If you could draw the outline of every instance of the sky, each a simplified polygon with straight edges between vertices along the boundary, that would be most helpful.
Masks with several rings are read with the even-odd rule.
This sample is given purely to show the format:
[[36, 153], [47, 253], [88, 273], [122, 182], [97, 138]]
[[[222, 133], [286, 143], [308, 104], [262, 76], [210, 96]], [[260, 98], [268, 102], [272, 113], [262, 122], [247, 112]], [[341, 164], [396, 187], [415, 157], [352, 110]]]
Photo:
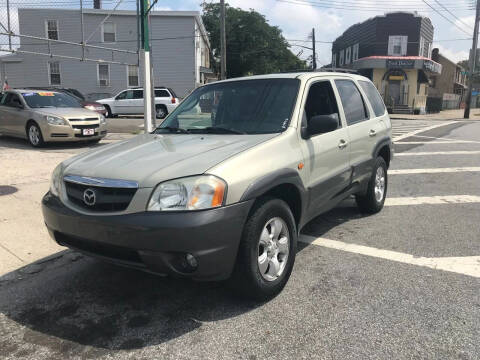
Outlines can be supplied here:
[[[423, 16], [428, 16], [432, 21], [434, 28], [434, 42], [433, 47], [438, 47], [443, 55], [456, 62], [468, 58], [473, 30], [474, 16], [474, 0], [321, 0], [225, 0], [229, 5], [246, 10], [252, 9], [264, 15], [270, 25], [278, 26], [282, 31], [284, 36], [292, 45], [291, 49], [294, 54], [299, 54], [300, 58], [305, 59], [311, 54], [311, 50], [303, 49], [297, 45], [311, 46], [309, 38], [312, 28], [315, 28], [317, 44], [317, 61], [319, 67], [330, 63], [331, 55], [331, 42], [343, 33], [350, 26], [386, 12], [396, 10], [417, 11]], [[154, 10], [201, 10], [201, 0], [158, 0]], [[57, 7], [76, 7], [80, 0], [15, 0], [10, 3], [32, 7], [33, 3], [43, 7], [47, 4]], [[121, 0], [120, 9], [135, 9], [135, 0]], [[111, 8], [120, 0], [102, 0], [104, 8]], [[5, 20], [5, 11], [3, 3], [0, 7], [0, 19]], [[86, 7], [91, 7], [93, 0], [82, 0]], [[209, 2], [219, 0], [205, 0]]]
[[[312, 28], [315, 28], [316, 40], [331, 42], [343, 33], [351, 25], [392, 10], [403, 10], [412, 11], [417, 10], [421, 15], [430, 17], [434, 27], [434, 42], [434, 47], [438, 47], [443, 55], [456, 62], [468, 58], [472, 40], [457, 40], [472, 38], [475, 14], [473, 0], [426, 0], [428, 4], [440, 12], [444, 17], [433, 10], [421, 0], [395, 0], [391, 1], [321, 0], [226, 0], [229, 5], [247, 10], [253, 9], [265, 16], [270, 25], [278, 26], [282, 31], [286, 39], [299, 41], [290, 41], [291, 44], [305, 45], [310, 47], [311, 43], [303, 42], [307, 40]], [[200, 10], [200, 0], [186, 0], [182, 1], [168, 0], [159, 0], [156, 9], [187, 10]], [[317, 43], [317, 51], [319, 66], [330, 63], [331, 55], [331, 44]], [[311, 54], [310, 50], [304, 48], [300, 58], [305, 58]], [[291, 49], [296, 55], [303, 49], [293, 45]], [[447, 8], [450, 12], [446, 11], [441, 5]]]

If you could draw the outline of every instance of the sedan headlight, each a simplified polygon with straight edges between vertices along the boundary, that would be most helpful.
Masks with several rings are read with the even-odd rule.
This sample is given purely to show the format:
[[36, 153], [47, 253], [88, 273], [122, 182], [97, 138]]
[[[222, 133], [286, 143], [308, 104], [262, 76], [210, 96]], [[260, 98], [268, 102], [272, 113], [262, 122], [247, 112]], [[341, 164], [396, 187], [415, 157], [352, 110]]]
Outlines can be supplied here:
[[62, 180], [62, 176], [63, 168], [62, 164], [59, 164], [54, 170], [52, 174], [50, 186], [50, 192], [54, 195], [58, 197], [60, 192]]
[[148, 211], [174, 211], [199, 210], [213, 208], [222, 206], [226, 192], [226, 183], [220, 178], [210, 175], [197, 176], [177, 179], [165, 182], [158, 185], [153, 192], [147, 208]]
[[46, 118], [48, 124], [53, 125], [68, 125], [68, 124], [65, 119], [59, 117], [47, 115], [45, 118]]
[[106, 124], [106, 119], [104, 115], [100, 114], [99, 113], [100, 124]]

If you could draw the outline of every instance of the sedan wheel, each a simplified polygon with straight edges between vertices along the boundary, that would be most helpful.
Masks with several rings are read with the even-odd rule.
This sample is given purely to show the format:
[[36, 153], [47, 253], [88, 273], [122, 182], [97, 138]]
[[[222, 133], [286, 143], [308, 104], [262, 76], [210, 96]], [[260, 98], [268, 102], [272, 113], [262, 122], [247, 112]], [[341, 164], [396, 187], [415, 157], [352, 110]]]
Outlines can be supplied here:
[[31, 123], [33, 124], [30, 124], [27, 130], [28, 139], [31, 145], [35, 147], [39, 147], [43, 145], [43, 137], [41, 133], [41, 131], [38, 125]]

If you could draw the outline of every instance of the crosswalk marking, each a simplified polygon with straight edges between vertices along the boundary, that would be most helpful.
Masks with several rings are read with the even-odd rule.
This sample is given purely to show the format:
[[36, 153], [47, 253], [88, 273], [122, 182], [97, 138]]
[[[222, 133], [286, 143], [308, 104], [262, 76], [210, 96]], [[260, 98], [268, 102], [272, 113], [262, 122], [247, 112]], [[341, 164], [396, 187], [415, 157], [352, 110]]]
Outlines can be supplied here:
[[435, 258], [419, 257], [409, 254], [395, 251], [379, 249], [378, 248], [342, 242], [319, 237], [317, 238], [306, 235], [300, 235], [299, 241], [309, 244], [367, 256], [379, 258], [396, 262], [425, 267], [433, 269], [457, 273], [474, 277], [480, 277], [480, 256], [456, 257], [439, 257]]
[[385, 201], [385, 206], [396, 206], [419, 205], [426, 205], [449, 204], [472, 203], [480, 203], [480, 196], [470, 195], [447, 195], [445, 196], [432, 196], [410, 197], [399, 197], [387, 198]]
[[438, 141], [432, 140], [434, 141], [408, 141], [404, 142], [400, 141], [401, 142], [395, 142], [396, 145], [408, 145], [406, 144], [413, 145], [419, 145], [438, 144], [449, 144], [472, 143], [476, 143], [478, 142], [470, 141], [459, 140], [445, 141]]
[[434, 155], [471, 155], [480, 154], [480, 151], [438, 151], [436, 152], [408, 152], [396, 153], [395, 156], [422, 156], [429, 155], [427, 156]]
[[441, 173], [445, 173], [466, 172], [480, 172], [480, 167], [453, 167], [451, 168], [442, 168], [410, 169], [396, 169], [388, 170], [388, 174], [391, 175], [415, 174]]
[[[411, 131], [405, 132], [402, 131], [402, 127], [408, 126], [413, 126], [413, 124], [395, 124], [395, 122], [392, 122], [392, 133], [394, 142], [401, 140], [419, 133], [448, 125], [455, 123], [455, 121], [450, 121], [448, 122], [444, 122], [437, 124], [426, 126], [419, 124], [417, 128]], [[411, 128], [406, 129], [410, 130]]]

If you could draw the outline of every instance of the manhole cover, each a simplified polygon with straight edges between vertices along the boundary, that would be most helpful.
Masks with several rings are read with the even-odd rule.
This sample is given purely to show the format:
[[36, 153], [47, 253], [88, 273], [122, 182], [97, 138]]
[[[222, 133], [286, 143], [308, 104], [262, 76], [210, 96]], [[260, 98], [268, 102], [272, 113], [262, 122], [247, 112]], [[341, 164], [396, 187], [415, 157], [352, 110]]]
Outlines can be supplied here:
[[15, 187], [11, 186], [0, 186], [0, 196], [7, 195], [17, 192], [19, 190]]

